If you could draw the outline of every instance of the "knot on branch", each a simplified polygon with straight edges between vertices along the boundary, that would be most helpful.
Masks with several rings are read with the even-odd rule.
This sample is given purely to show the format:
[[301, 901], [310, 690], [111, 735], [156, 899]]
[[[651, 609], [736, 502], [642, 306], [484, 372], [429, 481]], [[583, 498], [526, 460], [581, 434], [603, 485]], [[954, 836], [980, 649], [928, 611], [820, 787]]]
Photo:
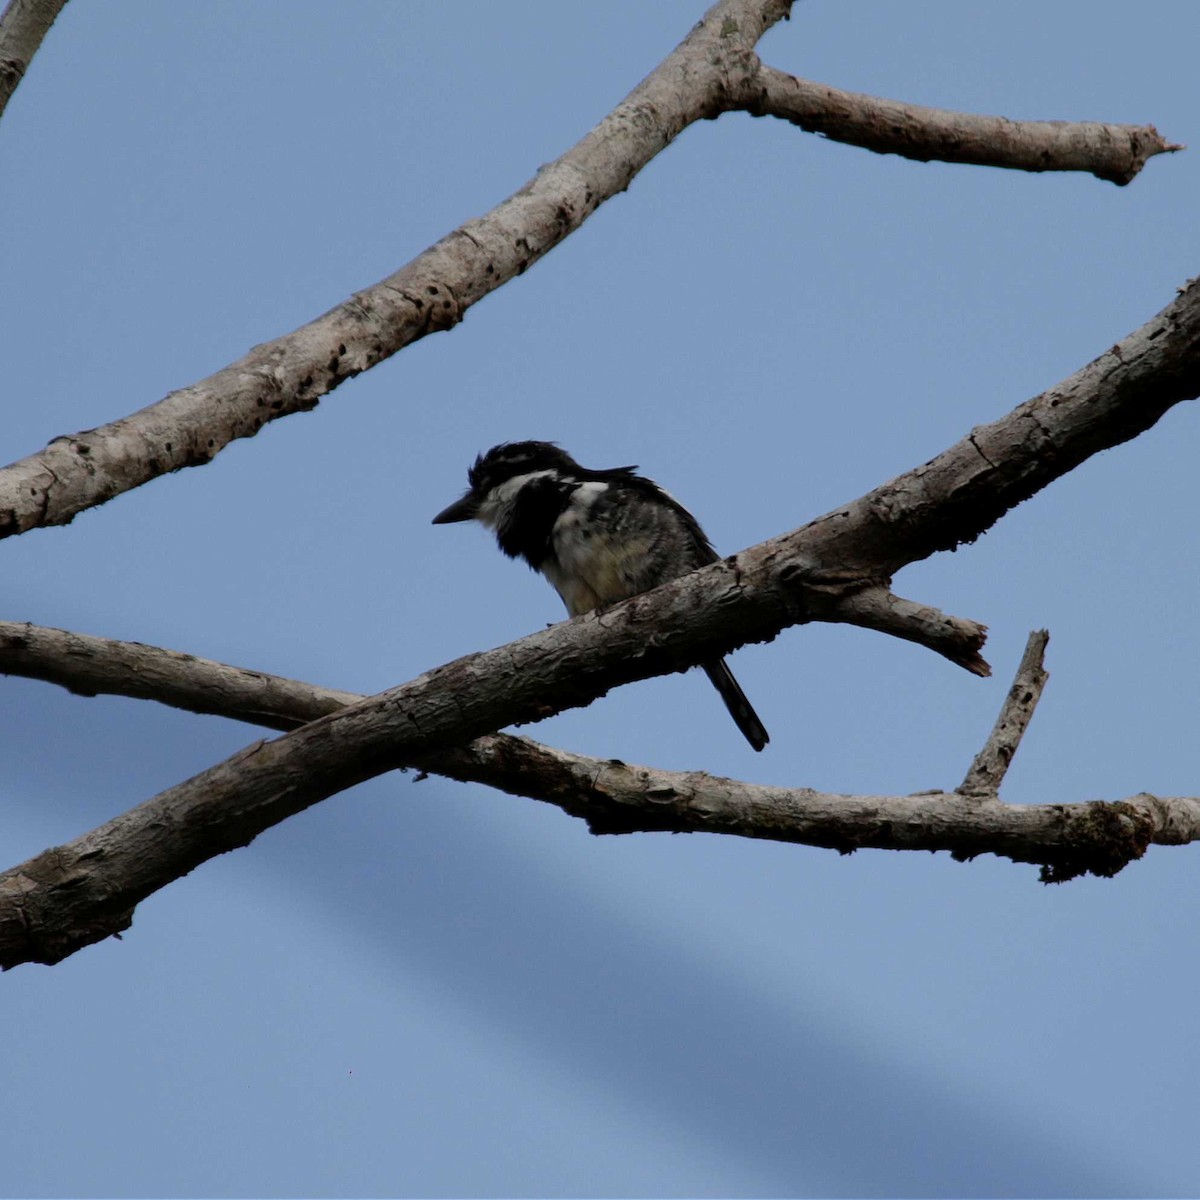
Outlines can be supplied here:
[[14, 90], [24, 76], [26, 63], [18, 59], [5, 57], [0, 59], [0, 85], [10, 92]]
[[1149, 813], [1128, 802], [1111, 802], [1095, 801], [1071, 816], [1065, 826], [1060, 850], [1040, 863], [1039, 881], [1048, 884], [1065, 882], [1086, 874], [1107, 878], [1114, 876], [1130, 862], [1141, 858], [1153, 838], [1154, 822]]
[[825, 567], [815, 558], [792, 554], [775, 569], [774, 578], [777, 590], [790, 617], [797, 623], [829, 619], [837, 606], [849, 597], [879, 587], [886, 589], [891, 580], [866, 576], [859, 571], [842, 567]]
[[50, 848], [15, 871], [9, 871], [0, 887], [0, 895], [6, 903], [4, 915], [0, 919], [0, 969], [5, 970], [27, 961], [53, 966], [84, 946], [121, 934], [132, 925], [134, 908], [125, 897], [112, 898], [97, 884], [91, 856], [72, 852], [66, 847]]
[[1185, 149], [1181, 144], [1167, 142], [1153, 125], [1125, 127], [1123, 131], [1128, 134], [1128, 158], [1124, 163], [1116, 162], [1109, 166], [1100, 167], [1093, 172], [1096, 177], [1123, 187], [1132, 181], [1140, 172], [1150, 158], [1159, 154], [1172, 153]]

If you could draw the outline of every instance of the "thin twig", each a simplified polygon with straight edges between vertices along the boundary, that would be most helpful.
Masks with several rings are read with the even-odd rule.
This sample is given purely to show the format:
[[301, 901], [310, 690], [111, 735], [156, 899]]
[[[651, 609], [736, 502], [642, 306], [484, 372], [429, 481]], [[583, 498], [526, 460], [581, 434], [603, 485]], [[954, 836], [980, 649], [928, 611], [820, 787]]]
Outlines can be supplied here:
[[987, 740], [975, 758], [958, 790], [960, 794], [974, 799], [995, 798], [1032, 717], [1049, 676], [1043, 665], [1044, 654], [1049, 638], [1048, 630], [1036, 630], [1030, 633], [1012, 685], [1007, 694], [995, 724]]
[[975, 675], [986, 678], [992, 669], [980, 653], [986, 639], [987, 627], [973, 620], [951, 616], [933, 607], [902, 598], [882, 586], [851, 593], [839, 599], [826, 614], [818, 611], [813, 614], [815, 620], [842, 622], [888, 634], [929, 648]]

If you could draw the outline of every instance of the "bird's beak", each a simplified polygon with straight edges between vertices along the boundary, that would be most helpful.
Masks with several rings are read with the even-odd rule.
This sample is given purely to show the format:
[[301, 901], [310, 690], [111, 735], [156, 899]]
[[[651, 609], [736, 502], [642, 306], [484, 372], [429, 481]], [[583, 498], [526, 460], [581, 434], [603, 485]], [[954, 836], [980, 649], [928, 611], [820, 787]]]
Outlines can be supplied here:
[[473, 491], [468, 491], [465, 495], [437, 514], [432, 521], [434, 525], [467, 521], [472, 519], [476, 516], [479, 506], [479, 499]]

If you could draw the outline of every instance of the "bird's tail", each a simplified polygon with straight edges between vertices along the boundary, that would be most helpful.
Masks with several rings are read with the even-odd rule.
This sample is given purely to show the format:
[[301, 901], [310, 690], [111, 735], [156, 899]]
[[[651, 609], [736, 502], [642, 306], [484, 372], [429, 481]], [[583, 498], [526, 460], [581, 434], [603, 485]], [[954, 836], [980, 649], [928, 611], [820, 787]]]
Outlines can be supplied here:
[[769, 741], [769, 735], [724, 660], [719, 660], [712, 664], [703, 664], [703, 669], [717, 691], [737, 726], [755, 751], [761, 751]]

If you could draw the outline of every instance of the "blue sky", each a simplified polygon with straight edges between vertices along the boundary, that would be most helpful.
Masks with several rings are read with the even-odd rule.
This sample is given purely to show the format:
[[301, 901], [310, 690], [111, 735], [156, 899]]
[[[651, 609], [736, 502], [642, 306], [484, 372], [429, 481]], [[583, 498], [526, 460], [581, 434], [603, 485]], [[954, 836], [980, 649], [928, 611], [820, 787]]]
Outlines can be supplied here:
[[[448, 781], [393, 775], [332, 799], [149, 899], [126, 938], [0, 978], [0, 1189], [10, 1195], [1009, 1195], [1194, 1195], [1199, 1193], [1196, 851], [1158, 848], [1114, 879], [1041, 888], [1031, 867], [869, 851], [853, 855], [703, 836], [596, 839], [556, 809]], [[572, 238], [445, 333], [428, 339], [205, 466], [167, 477], [57, 528], [4, 542], [4, 617], [140, 640], [338, 687], [372, 692], [561, 618], [558, 597], [475, 528], [430, 526], [478, 451], [506, 438], [553, 438], [591, 466], [637, 463], [691, 507], [724, 553], [792, 528], [919, 462], [1067, 375], [1153, 315], [1200, 266], [1197, 151], [1154, 161], [1133, 185], [906, 162], [820, 141], [778, 122], [731, 116], [689, 130]], [[205, 5], [68, 4], [0, 123], [0, 227], [6, 230], [0, 332], [8, 398], [3, 461], [144, 406], [324, 311], [508, 195], [597, 121], [684, 36], [703, 3], [438, 5], [209, 0]], [[1008, 800], [1040, 802], [1198, 791], [1194, 413], [1183, 405], [1137, 442], [1104, 454], [1009, 515], [978, 544], [905, 570], [897, 591], [989, 625], [994, 679], [982, 682], [917, 648], [851, 628], [804, 627], [736, 655], [735, 670], [773, 737], [762, 756], [749, 751], [699, 674], [646, 681], [538, 726], [534, 736], [581, 752], [827, 790], [895, 792], [955, 786], [988, 732], [1030, 628], [1049, 627], [1051, 683], [1005, 787]], [[808, 0], [760, 48], [772, 65], [847, 88], [969, 111], [1156, 123], [1167, 138], [1200, 146], [1194, 59], [1200, 12], [1190, 3], [824, 4]], [[0, 836], [9, 864], [74, 836], [261, 736], [244, 725], [2, 678]]]

